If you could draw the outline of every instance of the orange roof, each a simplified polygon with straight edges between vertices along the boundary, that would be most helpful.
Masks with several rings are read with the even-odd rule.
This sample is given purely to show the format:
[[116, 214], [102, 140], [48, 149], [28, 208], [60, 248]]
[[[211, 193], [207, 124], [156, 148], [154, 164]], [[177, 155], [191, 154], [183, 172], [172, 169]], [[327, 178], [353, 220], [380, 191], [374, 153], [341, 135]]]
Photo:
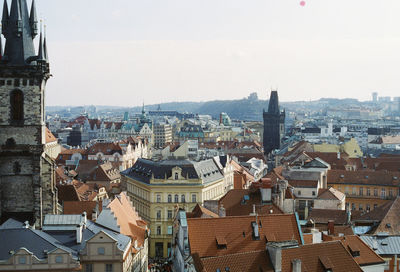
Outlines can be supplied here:
[[135, 209], [132, 205], [130, 201], [124, 192], [123, 192], [116, 196], [114, 200], [110, 202], [107, 206], [114, 214], [118, 224], [120, 227], [120, 232], [125, 235], [130, 236], [133, 240], [137, 240], [139, 245], [142, 246], [144, 243], [145, 235], [147, 227], [142, 223], [144, 222], [139, 216]]
[[400, 172], [377, 171], [365, 170], [354, 171], [338, 170], [328, 170], [327, 180], [328, 184], [349, 184], [368, 185], [391, 186], [398, 186], [400, 178]]
[[[367, 265], [380, 263], [384, 263], [384, 260], [378, 255], [356, 235], [350, 235], [348, 236], [344, 236], [341, 241], [344, 246], [353, 256], [356, 262], [360, 265]], [[359, 256], [354, 256], [355, 251], [359, 250]]]
[[[222, 204], [225, 210], [226, 216], [243, 216], [248, 215], [253, 212], [253, 205], [255, 205], [256, 211], [259, 214], [263, 215], [270, 214], [272, 209], [272, 214], [284, 214], [276, 205], [272, 204], [267, 204], [261, 205], [261, 192], [257, 189], [254, 191], [247, 189], [232, 189], [227, 192], [219, 201], [219, 206]], [[243, 202], [245, 195], [249, 196], [249, 200], [246, 200], [246, 202]]]
[[[253, 231], [252, 222], [256, 221], [256, 216], [250, 216], [225, 217], [211, 218], [187, 218], [189, 243], [192, 254], [198, 253], [201, 258], [204, 257], [219, 256], [252, 251], [265, 250], [267, 241], [282, 241], [294, 239], [301, 243], [301, 239], [296, 220], [295, 215], [291, 214], [277, 215], [258, 216], [258, 220], [260, 240], [253, 240]], [[225, 238], [226, 242], [226, 248], [221, 249], [217, 247], [216, 238], [217, 236]]]
[[306, 245], [298, 247], [283, 249], [282, 252], [282, 272], [292, 272], [292, 261], [297, 259], [301, 260], [302, 271], [324, 272], [330, 269], [335, 272], [362, 271], [360, 267], [340, 241], [336, 241], [332, 242], [327, 242], [323, 243]]
[[[221, 271], [239, 272], [250, 271], [261, 271], [265, 272], [274, 271], [273, 266], [269, 258], [268, 254], [266, 250], [259, 250], [261, 251], [256, 251], [233, 254], [223, 256], [203, 258], [199, 258], [198, 254], [195, 254], [193, 257], [195, 265], [197, 271], [206, 272], [210, 272]], [[226, 270], [227, 267], [230, 270]]]
[[187, 212], [187, 218], [200, 218], [200, 217], [204, 218], [215, 217], [219, 217], [219, 215], [198, 204], [195, 204], [197, 205], [193, 208], [192, 212]]
[[102, 209], [102, 202], [90, 201], [64, 201], [63, 206], [63, 213], [66, 214], [81, 214], [86, 211], [88, 219], [92, 220], [92, 215], [94, 210], [95, 211], [97, 206], [98, 210], [97, 213], [100, 213]]
[[45, 136], [45, 141], [46, 143], [57, 142], [57, 139], [47, 127], [45, 129], [46, 138]]

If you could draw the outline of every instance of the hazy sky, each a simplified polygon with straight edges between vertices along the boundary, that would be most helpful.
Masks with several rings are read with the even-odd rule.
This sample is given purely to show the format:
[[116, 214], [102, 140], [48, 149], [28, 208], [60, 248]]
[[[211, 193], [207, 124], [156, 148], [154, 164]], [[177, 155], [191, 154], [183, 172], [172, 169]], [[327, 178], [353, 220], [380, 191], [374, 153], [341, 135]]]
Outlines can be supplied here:
[[94, 104], [132, 106], [172, 101], [197, 101], [240, 98], [247, 96], [251, 92], [257, 92], [261, 99], [268, 98], [270, 88], [278, 88], [280, 100], [287, 101], [317, 99], [321, 97], [354, 97], [363, 100], [370, 99], [372, 91], [378, 91], [381, 96], [400, 96], [400, 15], [400, 0], [306, 0], [306, 5], [302, 7], [299, 0], [43, 0], [37, 0], [38, 14], [46, 20], [49, 52], [53, 77], [48, 81], [47, 96], [47, 105], [71, 105]]

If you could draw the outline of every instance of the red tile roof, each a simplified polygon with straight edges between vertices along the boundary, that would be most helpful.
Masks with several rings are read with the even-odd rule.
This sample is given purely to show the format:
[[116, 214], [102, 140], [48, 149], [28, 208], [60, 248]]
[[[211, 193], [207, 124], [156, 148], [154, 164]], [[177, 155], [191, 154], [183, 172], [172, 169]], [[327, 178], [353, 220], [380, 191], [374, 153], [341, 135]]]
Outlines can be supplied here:
[[355, 260], [358, 264], [362, 266], [365, 265], [369, 265], [373, 264], [384, 263], [384, 260], [377, 254], [366, 244], [357, 236], [355, 235], [348, 235], [350, 236], [346, 236], [342, 237], [341, 241], [344, 246], [349, 252], [351, 254], [356, 252], [353, 252], [359, 250], [359, 256], [353, 256]]
[[102, 202], [90, 201], [64, 201], [63, 206], [63, 213], [66, 214], [81, 214], [84, 212], [88, 213], [87, 214], [87, 218], [92, 221], [93, 217], [92, 219], [93, 212], [97, 210], [98, 214], [101, 212], [102, 208]]
[[295, 188], [317, 188], [318, 186], [318, 180], [288, 180], [288, 183]]
[[46, 143], [57, 142], [57, 139], [47, 127], [45, 129], [45, 141]]
[[198, 254], [195, 254], [193, 257], [195, 265], [197, 271], [202, 272], [214, 272], [218, 269], [222, 272], [229, 268], [228, 271], [233, 272], [257, 271], [268, 272], [273, 272], [274, 270], [269, 258], [268, 254], [266, 250], [261, 250], [259, 251], [254, 251], [227, 255], [223, 256], [203, 258], [199, 258]]
[[336, 241], [332, 242], [327, 242], [323, 243], [306, 245], [294, 248], [282, 249], [282, 272], [292, 272], [292, 261], [297, 259], [301, 260], [302, 271], [323, 272], [327, 271], [329, 269], [336, 272], [346, 272], [350, 271], [354, 272], [362, 270], [340, 241]]
[[[282, 241], [294, 239], [301, 243], [301, 239], [295, 215], [270, 215], [257, 217], [259, 228], [260, 240], [254, 240], [252, 236], [253, 232], [252, 222], [256, 221], [256, 216], [250, 216], [227, 217], [211, 218], [191, 218], [187, 219], [190, 249], [192, 254], [198, 253], [201, 258], [204, 257], [219, 256], [238, 253], [261, 250], [265, 249], [266, 241]], [[218, 235], [224, 237], [227, 243], [226, 248], [220, 249], [217, 246], [216, 239]]]
[[400, 172], [377, 171], [365, 170], [354, 171], [336, 170], [328, 170], [327, 181], [328, 185], [331, 184], [349, 184], [368, 185], [391, 186], [399, 186]]

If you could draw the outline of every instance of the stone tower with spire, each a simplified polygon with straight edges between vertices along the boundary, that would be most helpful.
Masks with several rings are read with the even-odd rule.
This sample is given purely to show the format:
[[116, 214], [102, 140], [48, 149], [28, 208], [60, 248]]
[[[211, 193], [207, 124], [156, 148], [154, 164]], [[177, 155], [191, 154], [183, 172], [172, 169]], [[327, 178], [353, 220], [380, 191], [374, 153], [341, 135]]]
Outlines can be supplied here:
[[271, 91], [270, 99], [269, 102], [268, 111], [263, 111], [264, 131], [263, 138], [264, 154], [267, 155], [272, 151], [276, 149], [280, 149], [281, 143], [283, 138], [285, 134], [285, 111], [280, 111], [278, 96], [277, 91]]
[[34, 0], [29, 13], [27, 0], [11, 0], [10, 11], [6, 0], [4, 0], [2, 16], [2, 34], [5, 39], [5, 49], [1, 49], [0, 62], [0, 216], [2, 223], [9, 218], [29, 221], [37, 226], [41, 226], [45, 214], [52, 213], [57, 213], [57, 192], [55, 184], [54, 163], [44, 152], [45, 136], [45, 86], [50, 74], [45, 37], [44, 38], [40, 28], [39, 47], [35, 52], [34, 39], [39, 33], [37, 14]]

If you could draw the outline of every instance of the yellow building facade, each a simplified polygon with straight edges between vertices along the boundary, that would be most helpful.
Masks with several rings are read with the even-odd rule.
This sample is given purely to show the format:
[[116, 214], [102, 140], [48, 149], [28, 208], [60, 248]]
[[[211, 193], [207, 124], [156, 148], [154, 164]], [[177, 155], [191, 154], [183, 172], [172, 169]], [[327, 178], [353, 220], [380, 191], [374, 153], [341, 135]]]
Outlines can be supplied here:
[[149, 257], [165, 258], [169, 257], [171, 245], [173, 221], [175, 216], [175, 212], [180, 208], [190, 211], [198, 204], [202, 204], [204, 200], [217, 200], [223, 196], [229, 187], [226, 183], [227, 178], [216, 162], [212, 159], [199, 162], [172, 160], [156, 162], [148, 160], [139, 159], [133, 167], [121, 173], [123, 186], [126, 186], [127, 192], [140, 216], [150, 224]]

